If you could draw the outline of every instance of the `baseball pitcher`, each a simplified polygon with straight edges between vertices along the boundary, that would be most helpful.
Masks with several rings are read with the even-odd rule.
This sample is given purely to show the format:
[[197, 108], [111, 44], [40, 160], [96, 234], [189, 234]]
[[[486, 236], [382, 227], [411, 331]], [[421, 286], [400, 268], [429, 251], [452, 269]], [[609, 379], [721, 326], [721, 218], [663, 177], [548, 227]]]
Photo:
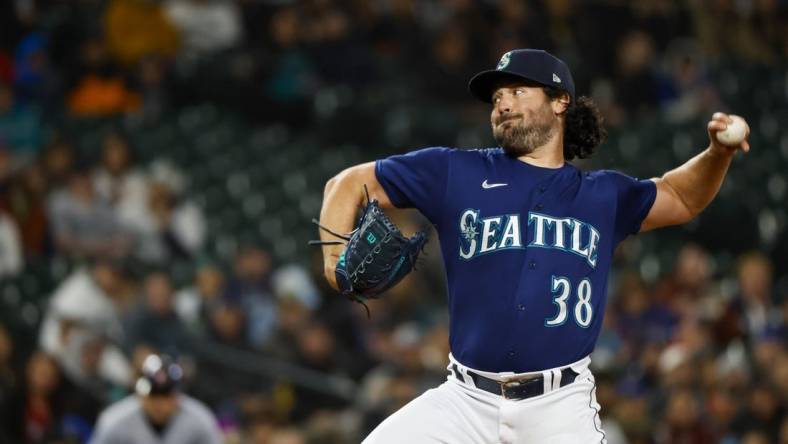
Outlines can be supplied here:
[[[386, 218], [382, 209], [416, 207], [436, 228], [445, 265], [450, 317], [450, 351], [447, 381], [416, 398], [377, 427], [363, 442], [371, 444], [432, 443], [606, 443], [595, 394], [595, 382], [588, 363], [602, 325], [607, 296], [607, 280], [615, 247], [629, 235], [661, 227], [686, 223], [700, 213], [716, 195], [736, 151], [749, 151], [747, 138], [726, 146], [716, 136], [734, 121], [726, 114], [716, 112], [707, 125], [710, 143], [703, 152], [659, 178], [639, 180], [613, 170], [581, 171], [568, 161], [590, 157], [606, 136], [598, 110], [588, 97], [576, 97], [572, 74], [564, 62], [543, 50], [519, 49], [505, 53], [495, 69], [479, 73], [470, 80], [469, 89], [476, 98], [491, 104], [490, 124], [499, 147], [469, 150], [427, 148], [348, 168], [327, 182], [320, 220], [326, 278], [333, 287], [359, 302], [379, 294], [409, 272], [425, 238], [421, 233], [406, 239]], [[365, 208], [357, 227], [352, 231], [358, 207]]]

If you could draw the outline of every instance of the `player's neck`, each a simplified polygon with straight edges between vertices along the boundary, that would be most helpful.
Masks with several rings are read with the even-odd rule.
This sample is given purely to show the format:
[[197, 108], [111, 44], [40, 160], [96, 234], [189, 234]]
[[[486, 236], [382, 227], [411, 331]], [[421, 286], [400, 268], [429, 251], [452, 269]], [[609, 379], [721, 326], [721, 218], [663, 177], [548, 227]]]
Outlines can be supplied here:
[[518, 160], [531, 165], [544, 168], [559, 168], [563, 166], [565, 162], [563, 151], [563, 131], [559, 131], [543, 145], [537, 148], [528, 154], [518, 157]]

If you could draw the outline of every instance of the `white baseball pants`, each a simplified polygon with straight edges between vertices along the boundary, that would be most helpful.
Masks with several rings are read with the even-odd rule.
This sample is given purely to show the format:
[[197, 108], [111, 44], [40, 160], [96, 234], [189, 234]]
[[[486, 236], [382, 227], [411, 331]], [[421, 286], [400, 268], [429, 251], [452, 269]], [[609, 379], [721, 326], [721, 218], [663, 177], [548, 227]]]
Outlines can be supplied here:
[[[449, 376], [443, 384], [422, 394], [385, 420], [364, 440], [363, 444], [584, 444], [606, 444], [605, 434], [602, 430], [595, 390], [595, 382], [588, 365], [590, 361], [588, 357], [569, 365], [578, 375], [573, 383], [560, 387], [560, 375], [562, 367], [541, 372], [520, 374], [483, 372], [463, 366], [450, 355]], [[544, 379], [544, 394], [521, 400], [513, 400], [476, 388], [467, 373], [469, 370], [496, 381], [503, 381], [541, 373]], [[456, 364], [462, 380], [458, 379], [451, 370], [452, 364]]]

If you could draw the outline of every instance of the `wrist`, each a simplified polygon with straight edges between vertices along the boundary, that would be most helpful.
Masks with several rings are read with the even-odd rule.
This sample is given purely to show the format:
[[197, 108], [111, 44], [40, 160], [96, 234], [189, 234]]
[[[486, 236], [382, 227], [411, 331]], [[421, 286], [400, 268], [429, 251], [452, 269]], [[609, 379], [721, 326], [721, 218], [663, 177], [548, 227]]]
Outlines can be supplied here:
[[728, 159], [732, 158], [736, 152], [736, 148], [728, 147], [724, 145], [717, 144], [711, 143], [706, 151], [708, 155], [715, 157], [723, 158]]
[[329, 285], [334, 289], [338, 290], [336, 278], [336, 272], [335, 265], [329, 266], [327, 262], [324, 268], [324, 276]]
[[326, 263], [331, 263], [335, 264], [338, 261], [341, 254], [345, 247], [345, 244], [338, 244], [336, 245], [327, 245], [323, 247], [324, 258]]

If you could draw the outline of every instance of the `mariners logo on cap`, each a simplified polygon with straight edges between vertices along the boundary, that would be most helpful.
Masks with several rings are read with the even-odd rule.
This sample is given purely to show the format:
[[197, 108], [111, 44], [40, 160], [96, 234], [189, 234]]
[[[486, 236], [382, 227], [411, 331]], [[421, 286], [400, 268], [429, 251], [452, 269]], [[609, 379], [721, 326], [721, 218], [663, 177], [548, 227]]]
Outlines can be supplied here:
[[501, 57], [501, 58], [496, 68], [496, 70], [500, 70], [505, 68], [506, 67], [507, 67], [510, 62], [511, 55], [511, 51], [506, 53]]

